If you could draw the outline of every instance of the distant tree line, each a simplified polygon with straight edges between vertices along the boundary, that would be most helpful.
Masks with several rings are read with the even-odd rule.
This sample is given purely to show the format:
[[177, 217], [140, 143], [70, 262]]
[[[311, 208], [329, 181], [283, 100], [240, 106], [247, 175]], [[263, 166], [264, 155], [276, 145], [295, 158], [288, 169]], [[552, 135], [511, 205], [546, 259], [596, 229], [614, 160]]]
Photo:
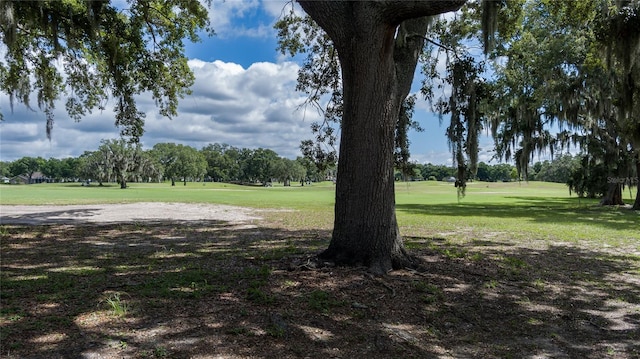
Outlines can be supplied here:
[[[300, 156], [294, 160], [281, 157], [273, 150], [260, 148], [256, 149], [239, 148], [225, 144], [210, 144], [199, 150], [186, 145], [171, 143], [158, 143], [149, 150], [142, 150], [141, 145], [119, 140], [103, 140], [97, 150], [84, 152], [80, 157], [63, 159], [35, 157], [24, 157], [11, 162], [0, 162], [0, 176], [7, 178], [23, 175], [29, 184], [34, 182], [33, 175], [39, 172], [47, 182], [92, 181], [100, 184], [111, 182], [119, 183], [125, 189], [127, 182], [152, 182], [171, 181], [173, 186], [177, 182], [205, 181], [267, 184], [275, 180], [290, 186], [292, 181], [303, 183], [322, 181], [335, 176], [335, 165], [329, 166], [310, 155]], [[606, 194], [609, 184], [614, 181], [628, 187], [638, 186], [638, 174], [634, 172], [626, 173], [624, 177], [611, 177], [604, 163], [594, 163], [583, 155], [562, 154], [553, 159], [535, 163], [529, 167], [526, 180], [562, 183], [568, 184], [570, 192], [582, 197], [598, 198]], [[406, 167], [396, 169], [396, 180], [418, 181], [427, 180], [446, 181], [456, 176], [458, 170], [448, 165], [422, 164], [412, 163], [409, 172]], [[514, 165], [503, 163], [490, 165], [480, 161], [475, 177], [466, 179], [490, 182], [525, 180]]]
[[[518, 171], [516, 166], [503, 163], [492, 165], [482, 162], [478, 163], [477, 171], [475, 177], [465, 179], [469, 181], [475, 180], [489, 182], [513, 181], [521, 180], [563, 183], [569, 187], [570, 193], [574, 193], [581, 197], [598, 198], [605, 197], [611, 183], [621, 184], [623, 188], [637, 187], [639, 182], [638, 175], [630, 166], [619, 166], [628, 170], [618, 172], [623, 174], [617, 177], [611, 176], [610, 167], [617, 164], [594, 161], [591, 157], [584, 154], [573, 155], [569, 154], [562, 154], [550, 160], [539, 161], [529, 166], [525, 179], [522, 173]], [[457, 175], [457, 170], [451, 166], [428, 164], [412, 164], [412, 175], [405, 176], [401, 170], [396, 170], [396, 180], [430, 180], [445, 181]], [[468, 176], [472, 171], [466, 171]]]
[[101, 185], [108, 182], [119, 183], [122, 188], [126, 188], [128, 182], [152, 182], [171, 181], [173, 186], [177, 182], [206, 181], [268, 184], [272, 181], [282, 182], [286, 185], [296, 182], [302, 184], [324, 180], [336, 172], [333, 167], [323, 167], [321, 171], [312, 159], [300, 156], [294, 160], [282, 157], [272, 150], [260, 148], [256, 149], [239, 148], [225, 144], [210, 144], [199, 150], [187, 145], [171, 143], [158, 143], [148, 150], [143, 150], [141, 144], [134, 144], [121, 139], [116, 140], [103, 140], [96, 151], [86, 151], [78, 157], [61, 159], [36, 157], [24, 157], [11, 162], [0, 162], [0, 176], [7, 178], [25, 176], [27, 183], [34, 183], [34, 174], [38, 173], [45, 178], [45, 182], [62, 182], [93, 181]]
[[[425, 164], [412, 164], [413, 174], [405, 176], [401, 170], [396, 170], [396, 180], [410, 180], [414, 181], [419, 180], [446, 181], [457, 175], [457, 169], [451, 166], [427, 163]], [[512, 181], [518, 179], [515, 167], [509, 164], [499, 164], [491, 165], [484, 162], [479, 162], [478, 169], [475, 178], [468, 178], [468, 180], [476, 180], [490, 182]], [[471, 175], [469, 171], [468, 175]]]

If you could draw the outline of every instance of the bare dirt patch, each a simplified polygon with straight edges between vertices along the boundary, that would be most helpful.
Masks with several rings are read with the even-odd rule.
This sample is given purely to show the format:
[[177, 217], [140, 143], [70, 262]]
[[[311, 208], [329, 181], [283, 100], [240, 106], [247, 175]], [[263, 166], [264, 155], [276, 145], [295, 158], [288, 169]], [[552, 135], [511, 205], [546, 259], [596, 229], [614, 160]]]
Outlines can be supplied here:
[[639, 256], [582, 248], [577, 244], [558, 244], [532, 239], [530, 244], [511, 242], [507, 233], [454, 244], [435, 236], [407, 237], [407, 246], [425, 263], [421, 271], [400, 270], [383, 277], [372, 276], [363, 268], [316, 267], [312, 256], [328, 245], [329, 230], [283, 228], [249, 210], [239, 211], [246, 217], [223, 217], [224, 210], [185, 222], [185, 215], [171, 218], [151, 216], [131, 222], [91, 221], [67, 208], [52, 208], [53, 223], [33, 225], [8, 224], [5, 219], [36, 214], [7, 214], [2, 206], [1, 255], [0, 356], [8, 358], [494, 358], [640, 358], [640, 261]]
[[260, 219], [255, 210], [234, 206], [210, 204], [165, 203], [155, 202], [143, 202], [139, 203], [111, 204], [77, 205], [51, 206], [42, 205], [34, 206], [17, 205], [7, 206], [0, 206], [0, 224], [42, 224], [65, 223], [73, 224], [88, 223], [106, 223], [156, 221], [212, 221], [245, 222]]

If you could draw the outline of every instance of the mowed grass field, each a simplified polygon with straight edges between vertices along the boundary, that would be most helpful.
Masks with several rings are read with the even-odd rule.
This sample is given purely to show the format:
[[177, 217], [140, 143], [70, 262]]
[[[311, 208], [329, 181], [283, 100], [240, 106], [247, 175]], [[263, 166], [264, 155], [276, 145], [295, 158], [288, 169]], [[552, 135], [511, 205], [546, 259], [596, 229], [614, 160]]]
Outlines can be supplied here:
[[[365, 267], [339, 268], [312, 259], [331, 241], [335, 185], [254, 187], [217, 183], [135, 184], [122, 191], [117, 185], [81, 187], [79, 183], [0, 186], [0, 215], [6, 205], [54, 205], [146, 202], [210, 203], [254, 208], [262, 220], [242, 224], [214, 220], [191, 222], [160, 221], [132, 223], [23, 225], [0, 224], [0, 357], [9, 359], [38, 358], [512, 358], [640, 358], [640, 213], [626, 208], [603, 208], [595, 201], [570, 196], [565, 185], [545, 183], [470, 183], [465, 197], [459, 200], [452, 184], [440, 182], [396, 183], [397, 216], [407, 249], [419, 260], [419, 267], [399, 269], [379, 278], [369, 274]], [[625, 200], [631, 202], [635, 193], [625, 192]]]
[[[564, 184], [537, 182], [486, 183], [476, 182], [469, 184], [464, 198], [459, 199], [452, 183], [425, 181], [421, 182], [398, 182], [395, 187], [398, 219], [405, 236], [439, 235], [448, 238], [459, 234], [466, 238], [477, 232], [478, 237], [504, 232], [515, 238], [569, 241], [593, 241], [598, 245], [633, 244], [640, 236], [640, 218], [639, 213], [622, 208], [598, 207], [597, 200], [572, 197]], [[189, 183], [185, 186], [179, 182], [173, 187], [166, 183], [154, 184], [132, 183], [123, 191], [117, 184], [83, 187], [77, 183], [0, 186], [0, 205], [48, 205], [153, 202], [206, 203], [233, 205], [261, 209], [295, 210], [296, 214], [275, 216], [285, 224], [299, 228], [329, 228], [332, 224], [335, 186], [331, 182], [317, 183], [310, 186], [298, 186], [285, 187], [276, 183], [274, 187], [246, 186], [223, 183]], [[632, 204], [636, 190], [627, 190], [623, 194], [626, 201]]]

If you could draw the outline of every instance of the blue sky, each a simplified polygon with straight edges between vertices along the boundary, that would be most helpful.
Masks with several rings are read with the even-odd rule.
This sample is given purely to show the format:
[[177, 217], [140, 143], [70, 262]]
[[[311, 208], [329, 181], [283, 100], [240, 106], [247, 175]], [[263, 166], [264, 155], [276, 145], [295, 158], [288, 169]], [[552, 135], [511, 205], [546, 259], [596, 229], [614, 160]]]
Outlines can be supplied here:
[[[166, 142], [181, 143], [199, 149], [210, 143], [223, 143], [242, 148], [271, 148], [283, 157], [294, 158], [299, 155], [300, 140], [312, 138], [310, 124], [320, 118], [314, 109], [299, 109], [305, 95], [295, 91], [298, 62], [277, 52], [276, 32], [273, 27], [287, 1], [264, 1], [214, 0], [210, 12], [210, 18], [217, 35], [203, 38], [203, 42], [187, 45], [186, 53], [196, 77], [192, 95], [183, 99], [179, 106], [177, 118], [170, 120], [159, 116], [149, 96], [142, 96], [138, 101], [140, 108], [147, 113], [143, 148], [150, 149], [155, 143]], [[32, 111], [17, 103], [11, 113], [7, 95], [0, 96], [0, 109], [6, 118], [0, 125], [0, 161], [11, 161], [24, 156], [65, 158], [97, 149], [102, 139], [117, 138], [119, 131], [113, 124], [112, 102], [103, 112], [95, 111], [78, 123], [69, 119], [64, 112], [64, 102], [60, 100], [55, 113], [55, 123], [51, 142], [46, 138], [44, 114], [39, 111]], [[447, 122], [447, 117], [440, 127], [437, 115], [433, 114], [426, 103], [419, 101], [413, 118], [419, 122], [426, 132], [410, 134], [412, 160], [422, 163], [451, 164], [451, 157], [444, 134]], [[481, 144], [480, 161], [490, 160], [492, 143], [487, 137]], [[419, 77], [413, 90], [419, 87]]]

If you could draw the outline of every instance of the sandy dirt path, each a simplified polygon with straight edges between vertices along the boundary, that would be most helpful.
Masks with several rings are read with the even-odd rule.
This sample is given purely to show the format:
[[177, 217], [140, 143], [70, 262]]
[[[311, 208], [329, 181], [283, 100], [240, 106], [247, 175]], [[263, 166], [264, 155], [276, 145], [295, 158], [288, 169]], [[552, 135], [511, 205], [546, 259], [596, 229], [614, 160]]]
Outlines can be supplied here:
[[196, 204], [174, 203], [144, 202], [142, 203], [74, 205], [39, 205], [35, 206], [17, 205], [0, 205], [0, 224], [54, 224], [67, 223], [71, 224], [92, 223], [106, 223], [156, 221], [224, 221], [234, 223], [244, 223], [260, 219], [256, 214], [256, 209], [214, 204]]

